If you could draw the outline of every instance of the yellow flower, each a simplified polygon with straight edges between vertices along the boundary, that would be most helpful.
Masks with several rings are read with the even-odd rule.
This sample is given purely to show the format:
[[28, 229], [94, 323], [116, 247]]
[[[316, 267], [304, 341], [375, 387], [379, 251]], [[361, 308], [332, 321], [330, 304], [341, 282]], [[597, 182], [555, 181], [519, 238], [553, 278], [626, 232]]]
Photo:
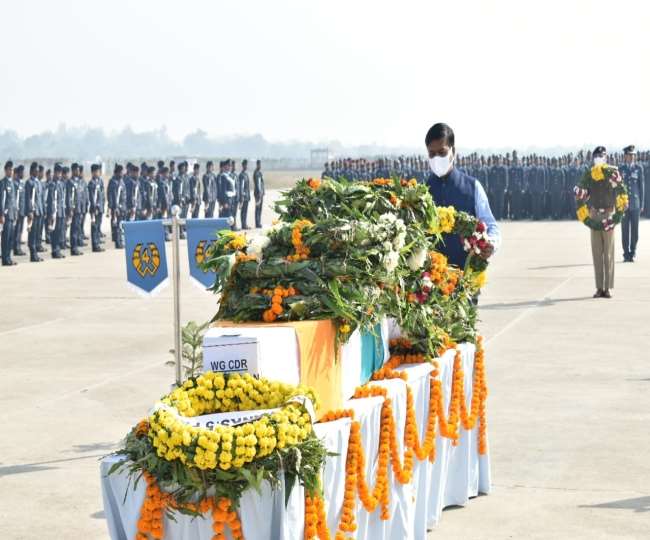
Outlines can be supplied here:
[[591, 172], [591, 176], [594, 181], [601, 181], [605, 178], [603, 170], [604, 166], [605, 165], [596, 165], [592, 167]]
[[587, 205], [581, 205], [577, 210], [576, 214], [578, 219], [582, 222], [584, 222], [589, 216], [589, 211], [587, 207]]
[[621, 194], [617, 196], [616, 201], [616, 206], [617, 210], [621, 212], [625, 210], [628, 206], [629, 202], [629, 198], [627, 194]]
[[452, 233], [455, 223], [455, 209], [452, 205], [447, 207], [437, 207], [438, 224], [432, 228], [429, 232], [434, 234], [441, 233]]
[[473, 283], [474, 286], [479, 289], [483, 288], [486, 285], [487, 281], [487, 276], [486, 271], [484, 271], [474, 275], [472, 279]]

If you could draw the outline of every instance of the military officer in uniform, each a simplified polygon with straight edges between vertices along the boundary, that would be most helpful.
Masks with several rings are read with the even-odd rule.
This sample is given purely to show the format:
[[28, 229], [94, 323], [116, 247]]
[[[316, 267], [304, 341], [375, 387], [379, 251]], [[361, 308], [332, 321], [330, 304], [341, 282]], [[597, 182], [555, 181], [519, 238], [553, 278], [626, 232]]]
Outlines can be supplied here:
[[25, 185], [25, 209], [27, 217], [28, 227], [28, 245], [30, 253], [30, 262], [41, 262], [43, 259], [39, 256], [37, 251], [40, 232], [40, 225], [43, 219], [44, 212], [42, 192], [42, 184], [38, 177], [38, 164], [34, 161], [30, 166], [30, 176]]
[[261, 218], [262, 216], [263, 202], [265, 191], [265, 187], [263, 175], [261, 168], [261, 160], [256, 160], [256, 167], [253, 174], [254, 193], [255, 203], [255, 228], [262, 228], [262, 222]]
[[12, 266], [18, 264], [12, 260], [12, 253], [14, 242], [14, 227], [18, 214], [14, 180], [13, 179], [13, 161], [7, 161], [4, 166], [5, 177], [0, 182], [0, 226], [2, 229], [0, 239], [0, 246], [3, 266]]
[[[236, 214], [237, 190], [236, 179], [231, 175], [229, 159], [222, 163], [223, 172], [219, 175], [218, 182], [219, 191], [218, 196], [218, 200], [220, 207], [219, 217], [231, 217], [235, 218]], [[233, 222], [233, 230], [236, 230], [236, 223]]]
[[511, 219], [519, 220], [524, 219], [525, 215], [524, 213], [525, 185], [524, 168], [515, 152], [513, 154], [513, 163], [508, 172], [509, 180], [510, 204], [510, 215]]
[[101, 247], [100, 238], [101, 217], [103, 214], [104, 205], [103, 196], [99, 186], [104, 182], [100, 175], [101, 169], [100, 165], [96, 164], [91, 164], [91, 178], [88, 184], [88, 201], [91, 223], [91, 243], [93, 252], [101, 252], [105, 250]]
[[123, 170], [122, 165], [116, 164], [113, 175], [109, 182], [107, 190], [108, 207], [111, 220], [112, 236], [116, 248], [121, 250], [124, 246], [122, 237], [121, 224], [126, 214], [127, 207], [126, 204], [126, 191], [122, 174]]
[[562, 195], [565, 189], [565, 176], [564, 171], [560, 167], [557, 158], [553, 157], [551, 162], [552, 164], [549, 170], [549, 176], [550, 212], [550, 217], [555, 220], [559, 220], [562, 216], [563, 204]]
[[80, 250], [82, 240], [81, 235], [81, 221], [83, 210], [83, 200], [81, 192], [82, 190], [78, 180], [78, 165], [72, 164], [72, 173], [70, 177], [67, 176], [68, 168], [64, 166], [63, 173], [66, 183], [66, 212], [70, 227], [70, 237], [69, 241], [70, 245], [71, 255], [78, 256], [83, 254]]
[[20, 165], [14, 169], [14, 175], [13, 177], [17, 208], [17, 216], [14, 228], [13, 235], [14, 235], [13, 244], [14, 255], [21, 256], [26, 254], [22, 249], [21, 245], [25, 218], [25, 205], [24, 188], [25, 186], [23, 180], [24, 169], [23, 165]]
[[43, 165], [38, 165], [37, 171], [37, 175], [41, 207], [43, 212], [39, 224], [37, 236], [37, 253], [45, 252], [46, 250], [43, 246], [43, 240], [44, 232], [47, 228], [45, 227], [46, 215], [46, 211], [47, 185], [44, 181], [45, 170]]
[[490, 170], [488, 176], [488, 196], [490, 200], [490, 205], [494, 212], [494, 217], [498, 220], [504, 218], [504, 208], [505, 196], [508, 185], [508, 168], [504, 165], [502, 156], [498, 156], [496, 164]]
[[[171, 186], [172, 190], [171, 197], [171, 204], [174, 205], [178, 205], [181, 211], [179, 216], [183, 219], [187, 218], [189, 205], [188, 204], [188, 199], [189, 181], [187, 175], [187, 162], [183, 161], [178, 164], [178, 174], [171, 179]], [[180, 238], [185, 238], [185, 231], [183, 225], [180, 228]], [[171, 217], [171, 212], [169, 211], [167, 216]], [[169, 208], [171, 211], [171, 206]]]
[[200, 165], [198, 162], [193, 165], [193, 174], [190, 176], [188, 185], [189, 187], [189, 204], [191, 212], [191, 217], [194, 219], [199, 218], [200, 206], [201, 199], [200, 196]]
[[641, 213], [644, 211], [645, 189], [645, 181], [643, 168], [636, 161], [636, 151], [634, 145], [630, 145], [624, 148], [624, 162], [619, 169], [628, 192], [629, 204], [622, 221], [622, 237], [624, 256], [624, 262], [634, 262], [636, 255], [636, 248], [638, 240], [639, 221]]
[[204, 214], [206, 218], [213, 218], [217, 199], [216, 178], [213, 171], [214, 169], [214, 165], [212, 161], [208, 161], [206, 165], [206, 172], [202, 178], [202, 185], [203, 189], [202, 198], [204, 205]]
[[238, 177], [238, 199], [240, 207], [240, 220], [242, 229], [249, 229], [247, 222], [248, 208], [251, 197], [250, 182], [250, 178], [247, 169], [247, 161], [245, 158], [242, 162], [242, 170]]
[[141, 218], [141, 207], [140, 184], [137, 173], [137, 168], [130, 163], [127, 163], [127, 173], [124, 178], [124, 182], [126, 191], [126, 195], [127, 213], [126, 217], [127, 221], [134, 221]]
[[65, 198], [66, 192], [65, 187], [65, 182], [62, 177], [63, 167], [57, 163], [54, 167], [54, 173], [52, 181], [48, 186], [47, 203], [48, 226], [50, 230], [50, 241], [52, 253], [52, 259], [65, 258], [65, 256], [61, 251], [64, 246], [64, 241], [66, 229], [65, 220]]
[[[172, 192], [171, 182], [169, 177], [170, 173], [170, 168], [164, 167], [156, 179], [157, 187], [157, 196], [156, 209], [157, 207], [156, 219], [164, 219], [171, 216]], [[165, 240], [168, 241], [171, 239], [171, 227], [165, 227]], [[155, 170], [152, 166], [148, 172], [153, 175]]]

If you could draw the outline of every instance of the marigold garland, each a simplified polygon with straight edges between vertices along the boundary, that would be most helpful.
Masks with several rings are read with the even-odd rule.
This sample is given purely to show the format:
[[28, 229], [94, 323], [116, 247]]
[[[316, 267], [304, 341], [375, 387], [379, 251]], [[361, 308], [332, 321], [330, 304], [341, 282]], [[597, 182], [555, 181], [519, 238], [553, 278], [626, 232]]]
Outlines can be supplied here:
[[309, 257], [310, 251], [309, 247], [305, 246], [302, 241], [302, 231], [305, 227], [309, 227], [314, 224], [308, 220], [298, 220], [293, 224], [292, 237], [292, 244], [295, 250], [295, 254], [286, 256], [289, 262], [294, 262], [307, 259]]
[[[487, 386], [485, 376], [483, 339], [479, 336], [476, 346], [472, 395], [470, 408], [468, 413], [464, 391], [464, 375], [461, 355], [454, 342], [445, 333], [442, 346], [438, 351], [440, 356], [449, 349], [456, 348], [452, 378], [452, 392], [448, 413], [444, 413], [444, 397], [437, 362], [432, 360], [433, 369], [429, 380], [430, 390], [429, 409], [425, 433], [422, 442], [419, 437], [413, 394], [410, 386], [406, 385], [406, 423], [404, 433], [404, 454], [400, 461], [397, 431], [393, 415], [392, 404], [386, 388], [368, 385], [356, 389], [354, 398], [383, 397], [381, 416], [377, 475], [374, 487], [370, 492], [365, 475], [366, 460], [360, 433], [361, 424], [354, 420], [354, 411], [350, 409], [327, 412], [322, 418], [322, 422], [334, 421], [346, 417], [352, 418], [346, 461], [345, 494], [335, 540], [344, 540], [345, 534], [356, 531], [355, 511], [357, 494], [366, 512], [372, 513], [381, 504], [381, 520], [390, 519], [389, 509], [390, 499], [388, 471], [390, 465], [398, 482], [405, 484], [412, 480], [413, 459], [435, 461], [436, 451], [436, 427], [439, 427], [441, 436], [452, 439], [454, 446], [458, 445], [460, 426], [469, 431], [479, 422], [479, 455], [487, 453], [487, 434], [486, 411]], [[305, 530], [305, 539], [310, 540], [316, 536], [320, 540], [330, 540], [322, 498], [317, 496], [306, 499]], [[372, 380], [401, 379], [407, 381], [407, 373], [395, 369], [402, 365], [428, 362], [424, 354], [412, 352], [404, 352], [400, 354], [393, 354], [383, 367], [373, 374]], [[407, 339], [400, 338], [390, 341], [391, 350], [409, 351], [411, 344]]]
[[153, 476], [145, 471], [143, 475], [147, 485], [139, 519], [137, 523], [137, 531], [135, 540], [147, 540], [151, 537], [157, 540], [163, 540], [164, 534], [163, 517], [168, 509], [188, 511], [197, 514], [204, 514], [212, 509], [213, 527], [214, 534], [211, 540], [226, 540], [224, 533], [225, 525], [229, 526], [234, 540], [244, 540], [241, 522], [229, 498], [220, 498], [217, 502], [212, 498], [204, 498], [198, 503], [179, 504], [171, 493], [162, 492]]

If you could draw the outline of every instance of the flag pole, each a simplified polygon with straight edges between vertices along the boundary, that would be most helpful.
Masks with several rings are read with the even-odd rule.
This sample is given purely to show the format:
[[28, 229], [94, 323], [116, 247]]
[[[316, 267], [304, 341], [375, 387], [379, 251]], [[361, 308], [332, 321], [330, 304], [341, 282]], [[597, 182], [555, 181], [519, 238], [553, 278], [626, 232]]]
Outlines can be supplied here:
[[180, 316], [180, 249], [179, 245], [180, 229], [180, 222], [179, 218], [180, 208], [177, 204], [171, 207], [172, 251], [172, 263], [173, 267], [172, 271], [173, 285], [174, 311], [174, 338], [175, 366], [176, 386], [180, 387], [182, 383], [182, 342]]

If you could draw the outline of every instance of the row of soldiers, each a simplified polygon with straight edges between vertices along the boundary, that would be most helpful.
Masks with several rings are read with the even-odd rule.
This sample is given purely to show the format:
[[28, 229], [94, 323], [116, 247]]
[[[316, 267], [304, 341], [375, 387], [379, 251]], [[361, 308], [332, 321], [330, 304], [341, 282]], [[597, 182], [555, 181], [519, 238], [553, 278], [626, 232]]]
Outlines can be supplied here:
[[[486, 156], [475, 154], [456, 157], [455, 166], [461, 171], [476, 178], [482, 185], [487, 193], [491, 208], [496, 219], [533, 220], [553, 219], [557, 220], [573, 218], [575, 209], [573, 188], [591, 165], [590, 153], [582, 151], [558, 157], [531, 155], [520, 157], [515, 150], [512, 154]], [[430, 174], [428, 161], [420, 156], [408, 156], [395, 159], [381, 158], [376, 160], [356, 159], [341, 159], [326, 163], [322, 176], [338, 179], [367, 180], [397, 176], [416, 179], [425, 183]], [[640, 204], [645, 216], [650, 218], [650, 173], [647, 178], [642, 178], [641, 183], [648, 184]], [[638, 153], [637, 161], [642, 176], [644, 171], [650, 171], [650, 151]], [[609, 155], [610, 162], [615, 165], [623, 164], [623, 153]]]
[[168, 164], [159, 160], [157, 168], [142, 163], [140, 167], [131, 163], [115, 166], [113, 175], [105, 189], [101, 164], [92, 164], [90, 180], [84, 180], [83, 166], [74, 162], [70, 167], [58, 163], [50, 170], [35, 162], [30, 165], [28, 178], [24, 181], [25, 171], [23, 164], [15, 167], [12, 161], [6, 161], [4, 168], [4, 177], [0, 182], [0, 216], [2, 264], [6, 266], [16, 265], [11, 255], [26, 255], [22, 248], [24, 227], [27, 223], [30, 260], [37, 263], [43, 260], [38, 254], [46, 251], [43, 243], [50, 243], [53, 258], [64, 258], [63, 250], [69, 248], [72, 256], [82, 255], [81, 247], [86, 246], [85, 223], [89, 217], [92, 248], [95, 252], [103, 251], [104, 235], [101, 229], [104, 212], [110, 218], [112, 238], [117, 248], [123, 248], [122, 221], [131, 220], [163, 219], [169, 217], [173, 205], [180, 206], [182, 218], [199, 218], [202, 202], [205, 217], [210, 218], [217, 212], [219, 217], [231, 217], [236, 230], [238, 212], [242, 229], [247, 229], [248, 206], [253, 193], [255, 200], [255, 226], [260, 229], [265, 186], [259, 159], [254, 170], [252, 190], [247, 160], [241, 161], [241, 171], [236, 173], [234, 160], [224, 160], [219, 163], [219, 172], [215, 173], [213, 161], [207, 162], [205, 173], [201, 176], [200, 164], [194, 164], [192, 174], [188, 174], [188, 164], [185, 160], [176, 167], [173, 160]]

